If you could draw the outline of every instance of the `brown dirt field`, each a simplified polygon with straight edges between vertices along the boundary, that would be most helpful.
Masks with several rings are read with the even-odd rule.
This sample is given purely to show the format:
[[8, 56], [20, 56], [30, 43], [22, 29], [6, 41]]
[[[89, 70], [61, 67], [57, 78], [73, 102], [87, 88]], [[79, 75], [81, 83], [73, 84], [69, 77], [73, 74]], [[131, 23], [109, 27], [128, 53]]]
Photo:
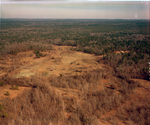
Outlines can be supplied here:
[[[17, 55], [8, 55], [7, 57], [3, 57], [0, 61], [0, 66], [1, 70], [0, 72], [0, 76], [9, 75], [10, 77], [19, 78], [27, 77], [31, 77], [35, 75], [45, 77], [54, 76], [59, 77], [60, 75], [67, 76], [74, 75], [78, 75], [82, 74], [87, 71], [91, 71], [95, 69], [98, 69], [103, 68], [104, 65], [99, 63], [96, 61], [97, 57], [93, 55], [84, 53], [82, 52], [72, 51], [70, 46], [53, 46], [53, 50], [45, 51], [47, 52], [42, 52], [43, 54], [47, 54], [46, 57], [36, 58], [34, 52], [32, 51], [18, 53]], [[10, 87], [12, 86], [3, 86], [5, 87], [0, 87], [0, 100], [7, 97], [12, 98], [16, 97], [19, 94], [24, 90], [29, 88], [23, 87], [19, 87], [19, 90], [11, 90]], [[68, 89], [67, 90], [63, 89], [55, 88], [56, 91], [59, 92], [64, 95], [77, 97], [78, 93], [76, 90], [72, 90]], [[4, 95], [4, 94], [7, 90], [10, 94], [9, 96]], [[100, 88], [101, 86], [97, 87]]]
[[[9, 67], [12, 67], [14, 69], [13, 72], [9, 73], [9, 75], [11, 75], [14, 77], [19, 78], [24, 77], [28, 77], [32, 76], [36, 74], [41, 75], [46, 77], [49, 76], [60, 76], [60, 74], [63, 75], [73, 75], [80, 74], [86, 71], [102, 68], [103, 67], [102, 63], [101, 66], [96, 60], [96, 56], [89, 54], [84, 53], [70, 50], [72, 48], [68, 46], [53, 46], [53, 50], [52, 50], [48, 52], [42, 52], [43, 54], [47, 54], [46, 57], [36, 58], [35, 59], [35, 55], [32, 51], [28, 52], [19, 53], [18, 55], [14, 56], [11, 55], [7, 58], [5, 58], [5, 61], [0, 62], [1, 66], [3, 69], [9, 69]], [[3, 75], [5, 72], [5, 70], [2, 71], [4, 72], [0, 72], [0, 75]], [[2, 62], [7, 62], [7, 63], [3, 65]]]

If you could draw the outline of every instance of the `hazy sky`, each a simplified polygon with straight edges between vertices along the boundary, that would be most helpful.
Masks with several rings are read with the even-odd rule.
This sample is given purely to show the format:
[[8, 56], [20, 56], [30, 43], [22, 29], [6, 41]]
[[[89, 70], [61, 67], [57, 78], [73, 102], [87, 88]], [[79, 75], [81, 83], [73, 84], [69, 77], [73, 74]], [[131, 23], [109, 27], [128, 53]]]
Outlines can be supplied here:
[[99, 0], [0, 0], [1, 5], [0, 3], [1, 18], [58, 18], [65, 19], [63, 18], [84, 19], [134, 19], [150, 19], [150, 1], [143, 1], [145, 2], [140, 1], [130, 2], [126, 0], [127, 1], [120, 1], [122, 2], [116, 1], [104, 1], [106, 2]]

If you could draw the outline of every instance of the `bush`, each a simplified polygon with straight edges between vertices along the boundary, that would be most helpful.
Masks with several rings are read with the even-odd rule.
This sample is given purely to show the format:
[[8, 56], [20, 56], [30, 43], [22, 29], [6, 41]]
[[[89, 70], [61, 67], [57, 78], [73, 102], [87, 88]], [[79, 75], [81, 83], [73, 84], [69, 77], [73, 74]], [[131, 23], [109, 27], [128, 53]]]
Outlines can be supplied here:
[[2, 82], [0, 82], [0, 86], [4, 86], [4, 83]]
[[8, 115], [5, 111], [4, 113], [4, 109], [3, 105], [0, 104], [0, 117], [7, 117]]
[[8, 115], [5, 111], [3, 114], [4, 119], [6, 117], [8, 117]]
[[1, 112], [4, 108], [3, 105], [0, 104], [0, 110]]
[[11, 85], [13, 86], [9, 89], [16, 90], [18, 90], [18, 88], [19, 90], [18, 85]]
[[34, 53], [34, 55], [35, 53], [37, 58], [38, 58], [46, 56], [46, 53], [44, 56], [43, 53], [42, 54], [39, 50], [35, 50]]
[[10, 94], [7, 90], [5, 94], [7, 96], [9, 96]]

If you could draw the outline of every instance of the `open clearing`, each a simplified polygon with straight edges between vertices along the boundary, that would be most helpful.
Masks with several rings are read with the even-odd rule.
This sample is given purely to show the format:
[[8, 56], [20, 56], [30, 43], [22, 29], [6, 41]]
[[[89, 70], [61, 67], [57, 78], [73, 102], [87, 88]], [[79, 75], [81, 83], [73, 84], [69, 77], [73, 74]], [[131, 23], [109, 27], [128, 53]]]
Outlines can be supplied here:
[[[16, 55], [8, 55], [7, 58], [3, 58], [0, 60], [0, 64], [1, 68], [0, 76], [7, 75], [14, 78], [27, 78], [35, 76], [41, 76], [46, 78], [52, 76], [58, 77], [63, 76], [70, 76], [83, 74], [84, 72], [91, 71], [95, 69], [104, 69], [105, 65], [97, 62], [97, 57], [91, 54], [88, 54], [81, 52], [71, 50], [72, 47], [68, 46], [53, 46], [53, 49], [48, 51], [42, 52], [42, 53], [47, 55], [45, 57], [37, 58], [36, 57], [33, 51], [23, 52], [19, 53]], [[0, 99], [4, 98], [8, 98], [8, 96], [4, 95], [7, 90], [9, 92], [11, 96], [9, 96], [10, 98], [14, 97], [28, 87], [19, 87], [19, 90], [15, 90], [15, 91], [10, 89], [11, 85], [6, 87], [1, 87], [0, 89], [2, 90], [0, 95]], [[60, 89], [54, 88], [58, 92], [64, 93], [64, 90], [65, 89]], [[65, 93], [73, 95], [75, 95], [70, 93], [71, 90], [68, 90]], [[101, 84], [99, 87], [98, 85], [98, 89], [101, 88]], [[9, 71], [9, 74], [5, 73]], [[107, 82], [109, 81], [105, 80], [103, 81]], [[71, 92], [74, 93], [75, 93], [76, 96], [76, 92], [75, 92]]]
[[[72, 47], [64, 46], [53, 46], [53, 50], [51, 50], [48, 52], [43, 52], [41, 53], [46, 54], [46, 57], [36, 58], [34, 53], [32, 52], [34, 51], [20, 53], [16, 56], [12, 57], [9, 57], [3, 62], [7, 62], [7, 64], [3, 65], [1, 63], [1, 67], [7, 67], [5, 68], [11, 67], [15, 67], [13, 68], [14, 70], [10, 74], [17, 78], [34, 76], [35, 75], [41, 75], [46, 77], [56, 75], [54, 76], [67, 75], [75, 75], [80, 74], [86, 71], [90, 71], [90, 70], [103, 68], [104, 65], [103, 64], [99, 64], [96, 60], [96, 56], [89, 54], [84, 53], [70, 50], [71, 48]], [[20, 66], [16, 67], [14, 66], [18, 64], [20, 64]], [[6, 73], [5, 72], [1, 72], [0, 76], [1, 75]]]

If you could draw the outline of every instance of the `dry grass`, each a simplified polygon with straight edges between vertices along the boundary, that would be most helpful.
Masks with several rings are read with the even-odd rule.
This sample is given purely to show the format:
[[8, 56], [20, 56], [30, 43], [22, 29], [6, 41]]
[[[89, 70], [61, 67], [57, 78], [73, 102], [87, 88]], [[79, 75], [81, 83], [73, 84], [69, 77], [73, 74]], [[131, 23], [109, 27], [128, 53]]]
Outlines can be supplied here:
[[[58, 76], [52, 75], [54, 76], [47, 77], [40, 75], [35, 75], [31, 77], [25, 78], [26, 77], [19, 78], [13, 77], [8, 70], [7, 75], [2, 76], [0, 82], [2, 86], [1, 87], [5, 87], [6, 85], [13, 86], [17, 86], [20, 88], [21, 86], [29, 88], [24, 91], [15, 98], [5, 98], [0, 101], [3, 107], [3, 111], [0, 111], [4, 114], [0, 118], [1, 125], [29, 125], [33, 124], [40, 125], [56, 125], [60, 124], [65, 125], [97, 125], [101, 123], [101, 120], [108, 121], [105, 123], [116, 124], [127, 122], [133, 124], [149, 124], [149, 115], [150, 109], [148, 108], [150, 103], [147, 98], [143, 97], [142, 100], [136, 100], [137, 103], [130, 102], [130, 97], [134, 93], [136, 94], [135, 90], [143, 87], [144, 85], [132, 80], [125, 80], [115, 77], [114, 73], [112, 69], [106, 66], [103, 68], [98, 68], [97, 63], [84, 59], [85, 63], [94, 63], [97, 67], [96, 69], [86, 70], [83, 71], [79, 74], [66, 75], [62, 74]], [[58, 50], [57, 54], [66, 54], [66, 50], [64, 53], [61, 52], [65, 50], [65, 47], [60, 50]], [[63, 61], [70, 62], [69, 58], [66, 57]], [[103, 116], [107, 114], [109, 115], [105, 118]], [[21, 91], [20, 90], [11, 90], [14, 91]], [[112, 116], [110, 112], [114, 113]], [[146, 91], [142, 91], [143, 93]]]
[[135, 99], [137, 100], [135, 101], [132, 100], [123, 105], [118, 108], [117, 113], [118, 114], [116, 114], [118, 118], [122, 120], [124, 122], [129, 121], [134, 123], [132, 124], [145, 125], [149, 125], [150, 123], [150, 106], [149, 108], [150, 103], [149, 94], [148, 96], [140, 97], [141, 98], [137, 97], [135, 97], [139, 99], [140, 100]]
[[49, 124], [49, 122], [51, 122], [58, 123], [58, 122], [63, 120], [63, 103], [61, 95], [60, 95], [53, 90], [50, 86], [45, 83], [43, 85], [43, 81], [41, 80], [42, 81], [37, 81], [34, 84], [33, 88], [27, 91], [23, 91], [25, 92], [20, 96], [13, 100], [4, 100], [3, 104], [4, 104], [6, 109], [9, 114], [8, 118], [6, 119], [1, 119], [1, 123], [4, 124], [10, 123], [13, 119], [15, 121], [12, 121], [16, 124], [26, 123], [29, 118], [32, 122], [32, 124], [37, 124], [35, 123], [42, 124]]
[[[122, 113], [127, 113], [128, 120], [129, 120], [136, 124], [144, 123], [148, 123], [149, 118], [147, 114], [145, 114], [149, 112], [148, 104], [150, 103], [148, 102], [142, 105], [142, 102], [140, 105], [136, 104], [126, 107], [122, 107], [121, 106], [132, 92], [135, 88], [140, 87], [133, 82], [128, 83], [123, 80], [121, 84], [123, 87], [116, 91], [116, 89], [108, 88], [106, 86], [102, 86], [102, 89], [100, 90], [96, 87], [100, 84], [100, 80], [106, 77], [102, 70], [94, 70], [96, 71], [86, 73], [81, 76], [75, 76], [69, 77], [65, 76], [54, 78], [50, 78], [47, 80], [43, 77], [35, 77], [23, 79], [13, 79], [8, 77], [3, 78], [3, 83], [8, 84], [22, 86], [27, 86], [31, 88], [25, 91], [19, 96], [13, 100], [9, 99], [4, 99], [2, 102], [6, 111], [9, 117], [5, 118], [0, 118], [0, 122], [3, 124], [35, 124], [39, 125], [46, 124], [66, 124], [70, 125], [73, 124], [84, 125], [99, 124], [99, 120], [104, 114], [115, 109], [119, 110], [121, 116], [123, 116]], [[139, 121], [140, 118], [145, 119], [144, 122]], [[115, 123], [112, 117], [109, 121]], [[138, 114], [139, 109], [141, 113]], [[120, 110], [117, 108], [122, 108]]]

